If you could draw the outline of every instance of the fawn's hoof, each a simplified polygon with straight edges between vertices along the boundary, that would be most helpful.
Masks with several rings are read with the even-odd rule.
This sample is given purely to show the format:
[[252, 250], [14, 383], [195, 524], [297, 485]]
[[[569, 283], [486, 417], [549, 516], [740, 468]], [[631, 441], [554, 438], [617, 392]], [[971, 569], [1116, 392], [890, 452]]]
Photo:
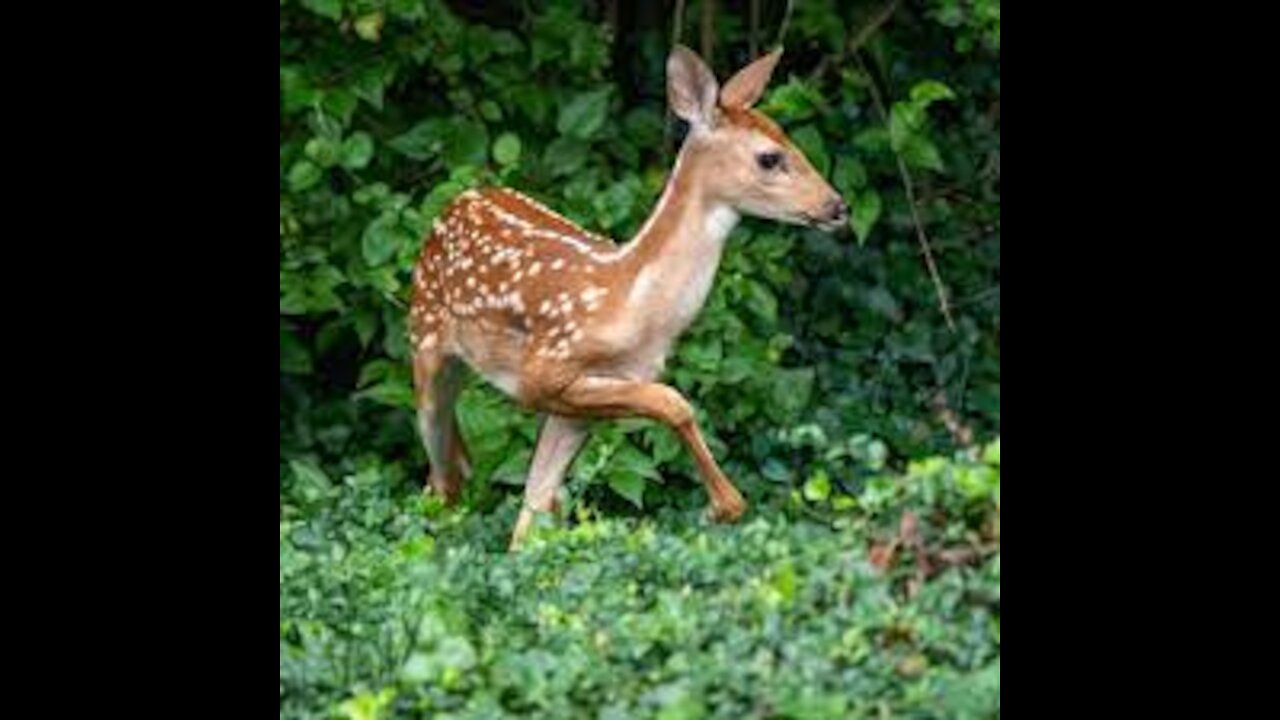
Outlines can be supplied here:
[[739, 520], [748, 508], [747, 503], [741, 497], [718, 504], [713, 503], [708, 507], [706, 513], [708, 519], [717, 523], [733, 523]]
[[461, 493], [461, 484], [457, 482], [451, 482], [445, 478], [429, 475], [423, 490], [424, 494], [428, 496], [439, 496], [446, 506], [452, 506], [460, 499]]

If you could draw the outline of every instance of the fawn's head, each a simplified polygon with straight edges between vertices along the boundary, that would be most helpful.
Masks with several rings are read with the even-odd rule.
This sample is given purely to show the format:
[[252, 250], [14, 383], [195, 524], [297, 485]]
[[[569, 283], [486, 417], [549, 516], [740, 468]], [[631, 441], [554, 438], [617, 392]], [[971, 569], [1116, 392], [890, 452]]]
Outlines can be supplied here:
[[829, 232], [844, 226], [848, 211], [845, 202], [774, 122], [752, 106], [761, 98], [781, 54], [780, 48], [760, 58], [739, 71], [721, 88], [712, 72], [698, 56], [686, 47], [676, 46], [667, 61], [668, 97], [673, 113], [690, 124], [687, 147], [699, 155], [705, 169], [699, 180], [709, 196], [749, 215], [816, 227]]

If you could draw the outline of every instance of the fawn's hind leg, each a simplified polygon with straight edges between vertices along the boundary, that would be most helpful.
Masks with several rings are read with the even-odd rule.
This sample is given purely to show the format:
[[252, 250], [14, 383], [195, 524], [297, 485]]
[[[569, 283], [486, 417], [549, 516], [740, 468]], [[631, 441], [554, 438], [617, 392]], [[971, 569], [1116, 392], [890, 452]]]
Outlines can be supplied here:
[[460, 388], [464, 369], [460, 360], [437, 352], [425, 351], [416, 354], [413, 363], [413, 371], [419, 429], [430, 463], [426, 491], [440, 494], [447, 504], [453, 504], [459, 499], [464, 483], [470, 472], [469, 458], [457, 426], [454, 408]]
[[550, 512], [556, 508], [556, 496], [566, 472], [587, 438], [588, 426], [584, 421], [552, 414], [546, 418], [540, 431], [532, 462], [526, 480], [524, 501], [512, 534], [509, 549], [514, 550], [518, 548], [533, 523], [535, 512]]

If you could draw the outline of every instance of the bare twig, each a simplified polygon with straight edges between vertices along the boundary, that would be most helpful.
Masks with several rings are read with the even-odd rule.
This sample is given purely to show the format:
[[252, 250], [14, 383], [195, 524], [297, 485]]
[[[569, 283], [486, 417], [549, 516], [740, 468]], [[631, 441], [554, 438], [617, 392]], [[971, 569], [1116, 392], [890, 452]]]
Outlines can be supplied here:
[[884, 23], [888, 21], [900, 4], [900, 0], [890, 0], [872, 16], [868, 23], [855, 35], [851, 38], [847, 46], [846, 53], [856, 53]]
[[760, 9], [761, 0], [750, 0], [749, 7], [749, 32], [748, 36], [749, 48], [749, 54], [751, 58], [757, 57], [759, 42], [759, 31]]
[[938, 418], [945, 426], [955, 443], [962, 448], [969, 448], [973, 447], [974, 435], [972, 429], [961, 420], [957, 414], [950, 406], [947, 400], [945, 391], [939, 390], [934, 396], [931, 403]]
[[708, 64], [714, 64], [713, 57], [715, 33], [715, 0], [702, 0], [701, 11], [700, 31], [701, 35], [700, 41], [701, 55]]
[[[685, 0], [676, 0], [673, 11], [670, 50], [674, 48], [681, 43], [684, 22]], [[666, 108], [664, 125], [665, 129], [664, 146], [663, 150], [665, 156], [670, 157], [673, 151], [674, 139], [672, 132], [673, 114], [668, 103], [664, 102]]]
[[850, 54], [858, 51], [892, 16], [900, 4], [900, 0], [890, 0], [872, 15], [869, 20], [849, 41], [837, 54], [824, 55], [810, 75], [811, 81], [821, 77], [834, 65], [838, 67], [843, 65], [845, 58]]
[[[952, 315], [946, 290], [943, 284], [919, 213], [913, 181], [902, 156], [897, 149], [891, 147], [894, 153], [898, 170], [903, 183], [918, 240], [937, 295], [939, 306], [949, 329], [953, 334], [957, 331]], [[863, 73], [868, 77], [873, 102], [886, 128], [889, 124], [889, 116], [874, 79], [863, 61], [859, 52], [855, 52], [854, 57]]]
[[782, 22], [779, 29], [777, 39], [774, 45], [776, 47], [783, 47], [786, 33], [792, 13], [794, 4], [793, 0], [788, 0]]

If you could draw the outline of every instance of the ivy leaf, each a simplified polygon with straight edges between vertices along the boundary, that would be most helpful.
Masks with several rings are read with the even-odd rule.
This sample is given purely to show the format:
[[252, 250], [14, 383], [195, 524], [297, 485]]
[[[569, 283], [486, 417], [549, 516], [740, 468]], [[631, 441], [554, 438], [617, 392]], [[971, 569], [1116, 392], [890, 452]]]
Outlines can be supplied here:
[[341, 152], [341, 161], [344, 167], [354, 170], [363, 168], [368, 165], [373, 155], [374, 148], [371, 136], [367, 132], [359, 131], [350, 136], [343, 142]]
[[797, 78], [791, 78], [788, 82], [773, 89], [768, 95], [761, 108], [763, 112], [782, 121], [800, 121], [812, 117], [821, 104], [821, 96], [811, 85]]
[[501, 121], [503, 116], [501, 108], [497, 103], [492, 100], [487, 99], [479, 102], [478, 109], [482, 117], [487, 121], [494, 123]]
[[519, 486], [525, 483], [532, 456], [531, 451], [525, 447], [515, 452], [508, 454], [492, 472], [490, 476], [490, 482]]
[[610, 461], [611, 467], [639, 477], [657, 481], [662, 478], [653, 459], [630, 442], [622, 440]]
[[354, 315], [353, 322], [356, 333], [362, 347], [367, 347], [372, 339], [377, 327], [377, 316], [370, 310], [366, 308], [355, 311]]
[[608, 476], [608, 485], [615, 492], [632, 503], [638, 508], [643, 508], [643, 499], [646, 483], [643, 477], [629, 472], [610, 472]]
[[588, 146], [582, 141], [568, 137], [560, 137], [548, 145], [543, 156], [543, 162], [552, 175], [558, 177], [574, 174], [584, 165], [587, 159]]
[[909, 166], [943, 172], [944, 168], [938, 149], [930, 139], [919, 134], [915, 134], [906, 138], [901, 147], [901, 152], [904, 160]]
[[291, 167], [288, 177], [290, 187], [295, 191], [301, 191], [311, 188], [321, 180], [323, 173], [319, 166], [309, 160], [304, 159], [297, 162]]
[[338, 162], [341, 149], [340, 144], [333, 138], [317, 136], [309, 139], [304, 147], [304, 155], [322, 168], [332, 167]]
[[867, 179], [865, 167], [858, 159], [850, 156], [842, 156], [837, 159], [834, 172], [833, 180], [837, 189], [845, 196], [853, 196], [855, 192], [866, 185]]
[[362, 237], [362, 254], [369, 267], [378, 267], [389, 261], [409, 238], [408, 232], [401, 227], [398, 214], [385, 212], [367, 226]]
[[924, 109], [936, 101], [955, 99], [955, 94], [951, 89], [942, 83], [934, 80], [925, 80], [915, 85], [912, 89], [910, 94], [912, 102]]
[[825, 470], [819, 468], [805, 483], [802, 490], [805, 499], [811, 502], [821, 502], [827, 500], [830, 496], [832, 487], [830, 478]]
[[312, 369], [312, 363], [310, 355], [306, 347], [298, 337], [293, 330], [282, 324], [280, 328], [280, 369], [282, 373], [297, 374], [309, 374]]
[[1000, 464], [1000, 437], [995, 440], [984, 448], [982, 456], [983, 462], [998, 467]]
[[353, 394], [353, 398], [359, 400], [363, 399], [394, 407], [410, 408], [414, 407], [414, 398], [411, 385], [406, 382], [394, 380], [386, 380]]
[[425, 10], [422, 0], [389, 0], [389, 7], [390, 11], [399, 18], [407, 20], [415, 20], [425, 16]]
[[447, 141], [443, 150], [444, 160], [451, 170], [466, 166], [477, 166], [485, 164], [489, 146], [488, 131], [482, 123], [475, 121], [462, 121], [456, 123], [450, 128]]
[[360, 17], [355, 22], [355, 29], [358, 36], [362, 39], [371, 42], [377, 42], [380, 38], [384, 20], [384, 15], [381, 11], [376, 11]]
[[373, 67], [361, 73], [355, 78], [352, 89], [356, 96], [378, 110], [383, 110], [385, 88], [388, 81], [387, 73], [383, 67]]
[[889, 122], [889, 135], [891, 146], [896, 150], [900, 151], [907, 139], [916, 133], [923, 124], [923, 115], [917, 106], [904, 103], [895, 103], [890, 113]]
[[762, 319], [769, 327], [777, 323], [777, 301], [771, 290], [760, 282], [749, 278], [745, 285], [745, 303], [748, 309]]
[[777, 371], [772, 391], [772, 404], [770, 408], [771, 413], [777, 420], [789, 422], [797, 420], [810, 401], [814, 385], [815, 373], [814, 368], [790, 368]]
[[302, 0], [302, 6], [314, 13], [335, 21], [341, 20], [342, 14], [342, 0]]
[[868, 190], [860, 195], [854, 200], [850, 220], [850, 224], [856, 235], [860, 245], [865, 243], [871, 231], [879, 219], [882, 211], [882, 200], [875, 190]]
[[313, 461], [305, 459], [295, 459], [290, 461], [290, 467], [296, 481], [305, 488], [322, 491], [332, 489], [333, 483], [323, 469]]
[[606, 87], [598, 90], [581, 93], [575, 96], [561, 108], [557, 122], [557, 130], [561, 135], [584, 140], [592, 138], [604, 124], [608, 109], [610, 89]]
[[826, 150], [824, 141], [817, 128], [812, 125], [805, 125], [791, 134], [792, 139], [813, 165], [818, 173], [825, 176], [830, 168], [830, 159]]
[[437, 117], [422, 121], [404, 133], [392, 139], [388, 144], [392, 149], [414, 160], [423, 161], [428, 159], [444, 147], [445, 131], [444, 120]]
[[519, 137], [513, 133], [505, 132], [495, 142], [493, 148], [493, 157], [497, 163], [505, 167], [515, 166], [519, 161], [522, 149]]

